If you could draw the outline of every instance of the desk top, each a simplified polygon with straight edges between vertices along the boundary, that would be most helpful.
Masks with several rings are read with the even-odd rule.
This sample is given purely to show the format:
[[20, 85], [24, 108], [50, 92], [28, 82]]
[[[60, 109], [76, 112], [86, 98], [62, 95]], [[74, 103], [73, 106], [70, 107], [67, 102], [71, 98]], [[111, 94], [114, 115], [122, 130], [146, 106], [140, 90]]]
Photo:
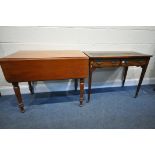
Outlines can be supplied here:
[[88, 58], [83, 52], [76, 50], [56, 50], [54, 51], [20, 51], [7, 56], [2, 58], [1, 61], [5, 60], [8, 59], [6, 60], [11, 60], [26, 59], [26, 60], [29, 59], [66, 59], [64, 58], [70, 59], [74, 58], [83, 59], [88, 59]]
[[87, 52], [83, 52], [91, 58], [130, 58], [145, 57], [151, 57], [151, 55], [148, 55], [140, 53], [127, 51], [122, 52], [116, 51], [85, 51]]

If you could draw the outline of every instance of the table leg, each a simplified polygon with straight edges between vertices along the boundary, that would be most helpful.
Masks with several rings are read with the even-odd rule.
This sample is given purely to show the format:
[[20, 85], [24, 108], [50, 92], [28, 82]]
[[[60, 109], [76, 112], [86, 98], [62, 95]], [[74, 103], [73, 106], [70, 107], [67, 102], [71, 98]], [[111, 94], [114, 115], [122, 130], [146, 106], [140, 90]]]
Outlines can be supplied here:
[[78, 79], [75, 79], [74, 83], [75, 91], [77, 91], [78, 85]]
[[88, 85], [88, 103], [90, 100], [91, 91], [92, 77], [92, 71], [93, 73], [92, 68], [89, 64], [89, 72]]
[[142, 83], [145, 73], [147, 69], [148, 64], [144, 65], [146, 66], [142, 66], [142, 70], [141, 74], [137, 88], [135, 95], [135, 99], [137, 97]]
[[34, 89], [31, 81], [28, 81], [29, 89], [31, 94], [34, 94]]
[[80, 78], [80, 106], [84, 105], [83, 104], [84, 96], [84, 78]]
[[21, 94], [20, 89], [18, 83], [19, 82], [14, 82], [12, 83], [14, 90], [14, 91], [18, 101], [18, 105], [21, 112], [22, 112], [26, 111], [24, 110], [24, 106]]
[[126, 66], [125, 68], [124, 66], [123, 74], [122, 87], [124, 87], [125, 82], [127, 74], [128, 68], [128, 66]]
[[0, 98], [2, 96], [0, 91]]

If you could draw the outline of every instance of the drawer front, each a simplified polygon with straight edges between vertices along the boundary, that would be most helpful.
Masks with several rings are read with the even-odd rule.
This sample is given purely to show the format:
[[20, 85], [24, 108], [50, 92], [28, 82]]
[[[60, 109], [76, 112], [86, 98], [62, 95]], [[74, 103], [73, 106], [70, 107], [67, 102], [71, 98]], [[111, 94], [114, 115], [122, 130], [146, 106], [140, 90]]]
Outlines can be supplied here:
[[135, 59], [131, 60], [122, 60], [121, 62], [122, 66], [141, 66], [146, 64], [146, 60], [142, 59]]
[[120, 60], [104, 60], [106, 61], [102, 60], [104, 61], [97, 61], [93, 62], [93, 66], [97, 68], [108, 67], [114, 67], [117, 66], [115, 67], [120, 66], [121, 62]]

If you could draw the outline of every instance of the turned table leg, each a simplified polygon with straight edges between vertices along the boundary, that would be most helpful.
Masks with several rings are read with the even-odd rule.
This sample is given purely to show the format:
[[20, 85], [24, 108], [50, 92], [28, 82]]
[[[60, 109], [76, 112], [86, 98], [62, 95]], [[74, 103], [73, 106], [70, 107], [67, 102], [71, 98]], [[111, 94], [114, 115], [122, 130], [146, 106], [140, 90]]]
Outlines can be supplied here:
[[74, 83], [75, 91], [77, 91], [78, 85], [78, 79], [75, 79]]
[[84, 96], [84, 78], [81, 78], [80, 81], [80, 106], [84, 105], [83, 104]]
[[147, 69], [148, 64], [144, 65], [146, 66], [142, 66], [142, 70], [141, 74], [137, 88], [135, 95], [135, 99], [137, 97], [142, 83], [145, 73]]
[[28, 81], [29, 89], [31, 94], [34, 94], [34, 89], [31, 81]]
[[128, 69], [128, 65], [127, 67], [124, 67], [123, 75], [122, 86], [123, 88], [124, 86], [127, 74]]
[[20, 89], [18, 83], [19, 82], [14, 82], [12, 83], [14, 90], [15, 94], [18, 101], [18, 105], [21, 112], [22, 112], [26, 111], [24, 110], [24, 106], [21, 94]]

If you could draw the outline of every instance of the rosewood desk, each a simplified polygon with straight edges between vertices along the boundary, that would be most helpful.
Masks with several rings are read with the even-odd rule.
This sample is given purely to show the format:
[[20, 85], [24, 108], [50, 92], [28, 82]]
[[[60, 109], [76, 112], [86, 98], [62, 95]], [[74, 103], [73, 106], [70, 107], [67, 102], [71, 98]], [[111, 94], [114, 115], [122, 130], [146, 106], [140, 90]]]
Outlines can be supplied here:
[[88, 77], [88, 69], [89, 59], [83, 52], [79, 51], [71, 51], [65, 50], [67, 51], [20, 51], [0, 59], [0, 64], [6, 80], [10, 83], [12, 83], [18, 102], [18, 105], [21, 112], [24, 112], [24, 104], [21, 96], [20, 89], [18, 83], [21, 82], [28, 82], [31, 93], [33, 93], [33, 89], [32, 82], [35, 81], [55, 80], [70, 79], [75, 79], [75, 89], [76, 87], [77, 81], [76, 79], [80, 79], [80, 105], [82, 106], [83, 101], [84, 87], [84, 78]]
[[90, 99], [91, 90], [92, 78], [92, 72], [97, 68], [114, 67], [120, 67], [120, 66], [124, 67], [124, 71], [122, 83], [122, 86], [124, 86], [125, 81], [128, 69], [128, 66], [134, 66], [141, 67], [142, 69], [141, 75], [139, 81], [135, 95], [136, 98], [137, 96], [139, 91], [145, 74], [147, 68], [151, 55], [149, 55], [133, 52], [116, 52], [118, 51], [112, 52], [102, 52], [100, 51], [96, 52], [92, 51], [88, 51], [84, 53], [89, 56], [89, 71], [88, 88], [88, 102]]

